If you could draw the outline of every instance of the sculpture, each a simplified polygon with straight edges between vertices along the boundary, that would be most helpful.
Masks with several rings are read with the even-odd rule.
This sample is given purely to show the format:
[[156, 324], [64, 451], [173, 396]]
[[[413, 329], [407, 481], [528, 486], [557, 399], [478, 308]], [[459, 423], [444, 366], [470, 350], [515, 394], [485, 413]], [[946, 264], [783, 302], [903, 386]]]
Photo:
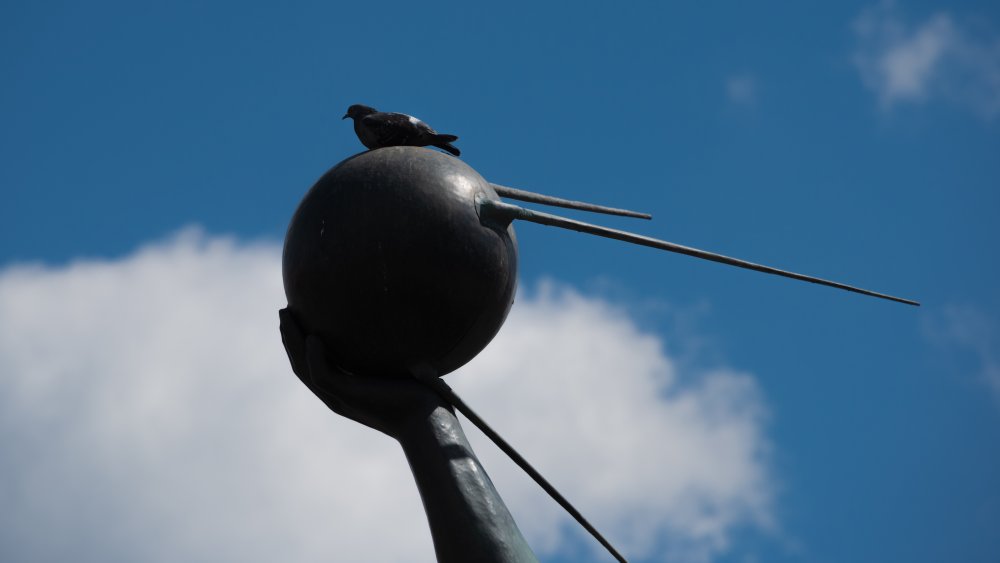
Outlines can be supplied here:
[[[474, 358], [498, 332], [510, 308], [516, 288], [517, 244], [511, 222], [520, 219], [597, 235], [913, 305], [917, 302], [655, 239], [522, 208], [502, 201], [502, 197], [648, 219], [646, 214], [558, 199], [489, 183], [461, 160], [429, 149], [397, 145], [373, 150], [348, 158], [325, 174], [303, 199], [289, 226], [283, 257], [283, 275], [289, 308], [282, 312], [282, 334], [295, 372], [332, 410], [395, 437], [404, 447], [425, 503], [439, 560], [529, 561], [534, 558], [461, 433], [452, 407], [457, 408], [479, 427], [620, 561], [626, 561], [554, 488], [483, 421], [439, 378]], [[445, 530], [472, 522], [472, 540], [449, 537]], [[482, 494], [494, 511], [476, 511], [474, 496]], [[441, 448], [455, 452], [454, 464], [443, 462]], [[456, 502], [442, 504], [434, 489]], [[455, 463], [465, 469], [452, 472]]]

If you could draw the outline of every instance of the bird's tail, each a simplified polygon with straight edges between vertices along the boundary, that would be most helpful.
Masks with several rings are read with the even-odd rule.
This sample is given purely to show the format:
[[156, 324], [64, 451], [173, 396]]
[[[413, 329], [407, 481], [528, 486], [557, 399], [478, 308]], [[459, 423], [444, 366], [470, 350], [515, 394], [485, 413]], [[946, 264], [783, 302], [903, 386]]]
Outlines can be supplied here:
[[440, 148], [450, 153], [455, 156], [460, 156], [460, 151], [458, 148], [451, 144], [451, 142], [455, 141], [459, 138], [455, 135], [445, 134], [437, 134], [434, 138], [433, 146]]

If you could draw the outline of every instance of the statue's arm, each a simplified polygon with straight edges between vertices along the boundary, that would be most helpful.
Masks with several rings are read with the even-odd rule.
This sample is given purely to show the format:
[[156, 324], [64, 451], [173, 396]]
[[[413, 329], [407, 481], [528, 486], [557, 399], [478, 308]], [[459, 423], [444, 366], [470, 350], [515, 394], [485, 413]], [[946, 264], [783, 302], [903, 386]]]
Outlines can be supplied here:
[[483, 467], [474, 453], [452, 409], [442, 405], [399, 437], [416, 482], [428, 518], [438, 562], [538, 562]]
[[364, 377], [344, 372], [329, 364], [321, 342], [314, 336], [305, 337], [289, 311], [283, 309], [280, 313], [282, 338], [293, 369], [303, 383], [335, 412], [395, 438], [402, 446], [418, 488], [428, 520], [438, 561], [447, 563], [475, 561], [503, 563], [538, 562], [471, 447], [450, 405], [429, 388], [413, 379], [396, 379], [373, 376]]

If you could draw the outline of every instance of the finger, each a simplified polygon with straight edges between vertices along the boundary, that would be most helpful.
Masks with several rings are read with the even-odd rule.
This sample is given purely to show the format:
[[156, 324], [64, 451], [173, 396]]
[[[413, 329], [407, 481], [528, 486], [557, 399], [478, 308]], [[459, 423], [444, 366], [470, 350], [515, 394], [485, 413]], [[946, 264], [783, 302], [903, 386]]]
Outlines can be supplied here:
[[320, 392], [337, 397], [339, 402], [344, 398], [350, 398], [358, 395], [359, 387], [362, 383], [362, 379], [337, 367], [329, 362], [322, 339], [315, 335], [309, 335], [306, 340], [306, 360], [311, 388], [316, 392]]
[[336, 395], [342, 391], [341, 381], [346, 374], [341, 370], [332, 367], [328, 361], [324, 344], [318, 336], [311, 334], [306, 339], [305, 343], [306, 361], [309, 383], [314, 392], [322, 391], [327, 394]]
[[321, 399], [330, 409], [339, 414], [349, 418], [356, 419], [352, 411], [337, 394], [343, 391], [343, 379], [351, 376], [338, 368], [332, 367], [328, 362], [322, 341], [317, 335], [309, 335], [305, 342], [305, 352], [307, 368], [303, 381], [317, 397]]
[[280, 323], [279, 327], [284, 347], [293, 371], [302, 379], [306, 376], [303, 369], [307, 367], [302, 360], [305, 354], [305, 337], [294, 316], [288, 308], [279, 310], [279, 317]]
[[326, 391], [314, 387], [310, 387], [316, 397], [320, 399], [329, 409], [342, 416], [350, 417], [349, 409], [346, 406], [343, 401], [334, 395]]

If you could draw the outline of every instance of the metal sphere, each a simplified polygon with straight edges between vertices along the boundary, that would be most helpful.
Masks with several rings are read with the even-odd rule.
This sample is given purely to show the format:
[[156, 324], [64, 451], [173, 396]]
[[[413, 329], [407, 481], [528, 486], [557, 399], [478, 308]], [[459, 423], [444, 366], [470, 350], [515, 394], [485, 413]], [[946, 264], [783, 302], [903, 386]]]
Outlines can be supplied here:
[[517, 246], [512, 226], [485, 225], [479, 218], [476, 197], [499, 198], [488, 182], [461, 160], [429, 149], [414, 147], [389, 147], [358, 154], [333, 167], [306, 193], [289, 225], [283, 252], [283, 279], [288, 305], [306, 332], [320, 335], [334, 361], [351, 372], [368, 375], [403, 375], [417, 365], [428, 364], [441, 376], [456, 369], [474, 358], [495, 336], [509, 312], [516, 288]]

